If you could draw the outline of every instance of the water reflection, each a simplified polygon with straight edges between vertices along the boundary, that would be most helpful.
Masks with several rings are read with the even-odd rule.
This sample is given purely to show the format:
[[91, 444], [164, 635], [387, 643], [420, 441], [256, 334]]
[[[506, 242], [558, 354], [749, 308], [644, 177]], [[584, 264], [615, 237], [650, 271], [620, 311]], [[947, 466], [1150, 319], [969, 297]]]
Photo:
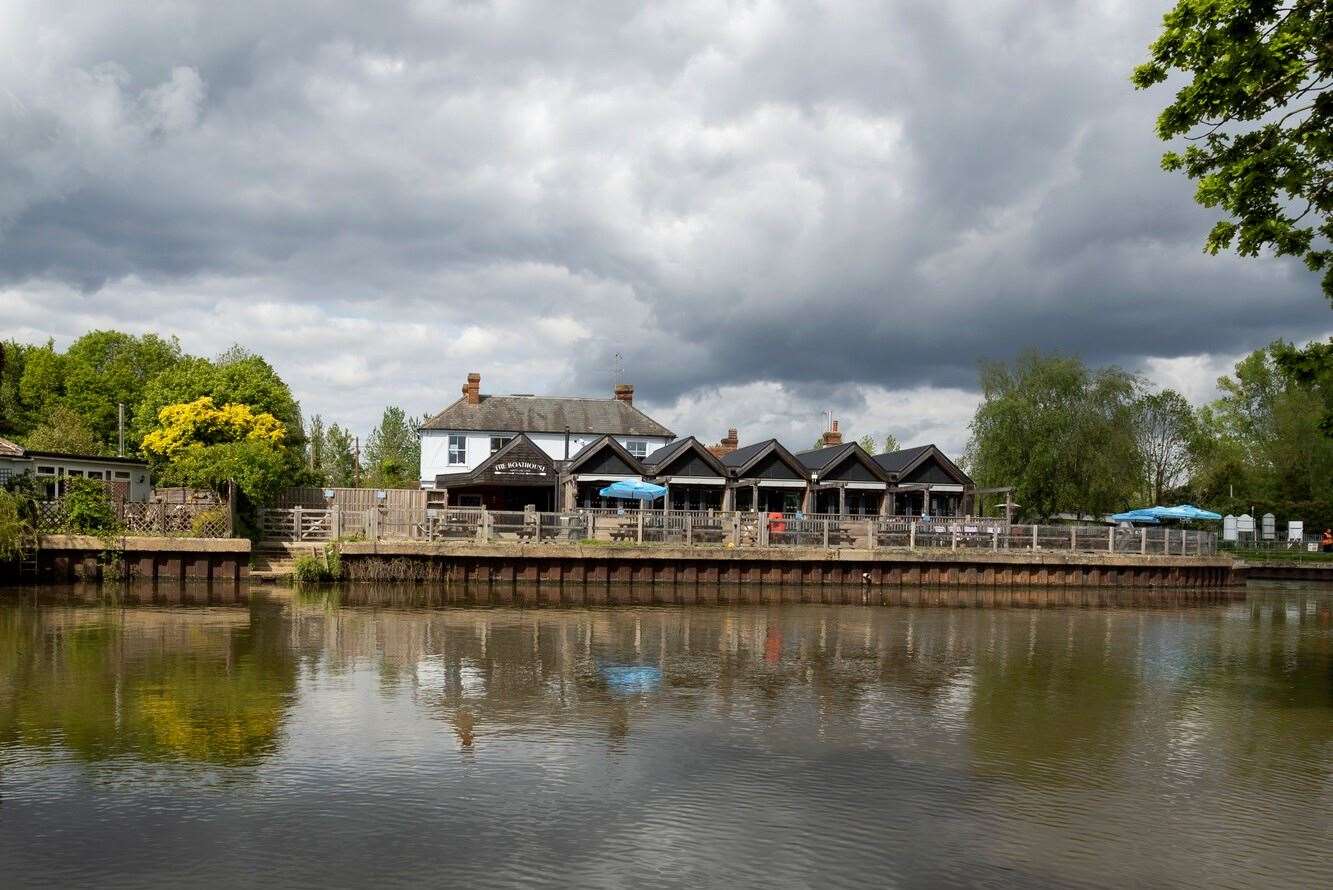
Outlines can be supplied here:
[[[1080, 592], [960, 591], [957, 607], [799, 604], [811, 591], [704, 591], [706, 604], [597, 608], [550, 602], [543, 589], [488, 592], [486, 602], [529, 601], [542, 608], [477, 607], [478, 591], [384, 587], [257, 595], [238, 605], [168, 608], [108, 603], [87, 589], [0, 601], [0, 855], [22, 883], [124, 880], [135, 884], [274, 882], [285, 884], [439, 882], [438, 862], [448, 860], [450, 880], [478, 885], [872, 884], [1325, 884], [1333, 717], [1328, 597], [1312, 591], [1279, 591], [1238, 602], [1156, 598], [1154, 608], [971, 608], [978, 598], [1081, 596]], [[143, 770], [149, 763], [248, 777], [249, 790], [206, 791]], [[235, 835], [227, 854], [196, 846], [198, 825]], [[157, 843], [147, 852], [132, 841], [151, 828]]]
[[147, 760], [179, 759], [229, 765], [253, 763], [276, 750], [279, 731], [296, 686], [295, 660], [282, 631], [282, 606], [266, 602], [248, 610], [125, 609], [115, 605], [13, 606], [0, 610], [0, 745], [56, 748], [82, 760], [99, 760], [128, 755]]

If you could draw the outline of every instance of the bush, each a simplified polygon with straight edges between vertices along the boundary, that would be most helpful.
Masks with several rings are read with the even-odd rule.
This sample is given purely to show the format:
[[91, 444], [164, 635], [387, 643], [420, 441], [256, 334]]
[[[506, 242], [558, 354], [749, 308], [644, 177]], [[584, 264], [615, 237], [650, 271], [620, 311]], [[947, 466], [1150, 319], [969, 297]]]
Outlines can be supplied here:
[[18, 557], [26, 525], [21, 514], [22, 498], [0, 488], [0, 561], [14, 560]]
[[105, 486], [96, 480], [73, 478], [67, 480], [63, 501], [67, 527], [70, 532], [94, 534], [114, 532], [119, 526], [116, 511]]
[[343, 575], [339, 551], [335, 545], [329, 544], [322, 557], [313, 553], [298, 555], [293, 563], [293, 579], [299, 583], [318, 583], [338, 580]]
[[328, 580], [328, 569], [323, 559], [312, 554], [300, 554], [293, 562], [293, 579], [299, 583], [317, 583]]
[[191, 536], [196, 537], [221, 537], [225, 535], [228, 519], [228, 511], [224, 508], [218, 508], [204, 511], [195, 516], [191, 523]]

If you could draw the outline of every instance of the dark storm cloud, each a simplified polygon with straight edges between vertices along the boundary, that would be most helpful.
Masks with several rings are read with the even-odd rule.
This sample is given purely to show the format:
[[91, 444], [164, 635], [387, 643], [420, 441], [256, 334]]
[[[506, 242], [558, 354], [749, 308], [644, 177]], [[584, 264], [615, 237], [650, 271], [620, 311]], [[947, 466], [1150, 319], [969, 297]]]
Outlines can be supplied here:
[[978, 362], [1037, 345], [1137, 368], [1161, 359], [1236, 354], [1278, 336], [1315, 337], [1331, 325], [1314, 279], [1294, 264], [1201, 255], [1210, 215], [1192, 204], [1190, 183], [1160, 172], [1151, 121], [1168, 93], [1134, 94], [1126, 79], [1157, 27], [1164, 4], [1014, 3], [567, 3], [450, 3], [380, 4], [12, 3], [0, 49], [0, 297], [23, 336], [69, 338], [92, 323], [173, 330], [202, 352], [239, 340], [271, 352], [313, 410], [348, 411], [362, 424], [387, 400], [437, 410], [473, 367], [496, 389], [601, 391], [620, 366], [648, 401], [713, 435], [738, 415], [775, 432], [779, 419], [725, 400], [760, 397], [803, 417], [787, 429], [817, 425], [817, 405], [858, 413], [863, 425], [886, 423], [886, 391], [908, 391], [901, 410], [919, 411], [932, 388], [949, 394], [951, 417], [963, 417]]

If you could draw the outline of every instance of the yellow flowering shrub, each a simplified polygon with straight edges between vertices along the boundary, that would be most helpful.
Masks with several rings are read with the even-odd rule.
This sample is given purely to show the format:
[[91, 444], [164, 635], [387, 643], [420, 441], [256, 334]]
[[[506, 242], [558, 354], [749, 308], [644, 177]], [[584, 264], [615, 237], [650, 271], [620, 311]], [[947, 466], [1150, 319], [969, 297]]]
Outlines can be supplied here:
[[170, 459], [190, 447], [245, 441], [281, 444], [286, 434], [283, 424], [270, 413], [256, 412], [248, 405], [231, 403], [217, 407], [211, 397], [202, 397], [192, 402], [167, 405], [158, 412], [158, 426], [143, 438], [142, 447], [148, 454]]

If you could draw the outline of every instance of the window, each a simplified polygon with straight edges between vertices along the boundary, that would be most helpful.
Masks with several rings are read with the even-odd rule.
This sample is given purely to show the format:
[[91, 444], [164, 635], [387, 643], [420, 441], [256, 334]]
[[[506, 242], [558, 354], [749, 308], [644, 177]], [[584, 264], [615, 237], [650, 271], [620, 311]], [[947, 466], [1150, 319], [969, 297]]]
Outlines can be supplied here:
[[70, 477], [83, 477], [84, 474], [82, 470], [68, 469], [65, 474]]
[[490, 454], [495, 454], [510, 440], [515, 437], [510, 435], [508, 436], [494, 436], [490, 437]]
[[87, 478], [100, 480], [104, 478], [102, 471], [94, 470], [89, 470], [86, 474]]
[[130, 480], [130, 473], [127, 471], [115, 471], [114, 474], [115, 479], [120, 480]]
[[53, 466], [38, 465], [36, 469], [37, 475], [50, 476], [56, 475], [56, 468]]
[[640, 459], [645, 458], [648, 454], [648, 442], [641, 440], [628, 440], [626, 443], [626, 448], [630, 454]]
[[462, 435], [449, 434], [448, 439], [448, 443], [447, 460], [449, 464], [466, 464], [466, 437]]

